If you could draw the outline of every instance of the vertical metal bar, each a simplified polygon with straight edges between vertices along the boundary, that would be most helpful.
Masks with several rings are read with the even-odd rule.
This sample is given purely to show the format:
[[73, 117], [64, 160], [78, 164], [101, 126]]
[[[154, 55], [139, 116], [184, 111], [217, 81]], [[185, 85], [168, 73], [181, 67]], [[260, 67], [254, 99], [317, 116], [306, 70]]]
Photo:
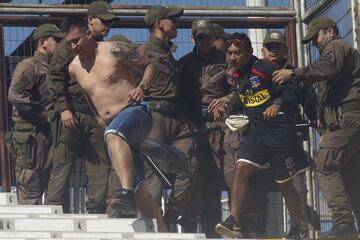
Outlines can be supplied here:
[[[304, 67], [308, 56], [306, 51], [303, 51], [304, 49], [301, 42], [303, 27], [304, 26], [302, 16], [305, 12], [305, 0], [294, 0], [294, 9], [296, 13], [296, 35], [297, 51], [298, 55], [297, 57], [298, 63], [298, 67]], [[307, 202], [310, 207], [314, 208], [314, 189], [313, 172], [311, 169], [306, 171], [306, 186], [308, 191], [307, 196]], [[314, 156], [314, 136], [315, 138], [314, 131], [309, 127], [309, 144], [307, 145], [309, 154], [312, 159]], [[315, 233], [314, 229], [311, 224], [308, 224], [309, 236], [311, 239], [315, 237]]]
[[8, 125], [7, 96], [7, 86], [6, 82], [5, 63], [5, 55], [4, 48], [5, 50], [4, 39], [4, 26], [0, 23], [0, 92], [1, 90], [0, 97], [0, 159], [1, 177], [2, 175], [1, 181], [2, 191], [6, 191], [6, 192], [10, 191], [10, 165], [9, 163], [10, 159], [9, 154], [6, 147], [5, 140], [5, 135], [8, 129]]
[[357, 1], [353, 0], [352, 2], [351, 0], [351, 12], [353, 13], [352, 22], [352, 28], [353, 36], [354, 48], [359, 49], [359, 39], [358, 35], [359, 31], [357, 28], [357, 23], [360, 21], [358, 20], [359, 14], [359, 1]]
[[295, 21], [291, 21], [290, 23], [285, 26], [285, 34], [287, 45], [289, 49], [289, 53], [288, 60], [291, 65], [296, 66], [298, 65], [297, 43], [296, 38], [296, 30]]

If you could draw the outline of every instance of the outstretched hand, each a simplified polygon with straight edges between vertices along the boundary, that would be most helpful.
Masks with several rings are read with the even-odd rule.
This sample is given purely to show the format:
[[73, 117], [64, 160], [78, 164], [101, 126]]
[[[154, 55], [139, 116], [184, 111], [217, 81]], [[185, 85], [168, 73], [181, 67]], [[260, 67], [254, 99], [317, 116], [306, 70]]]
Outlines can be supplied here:
[[60, 115], [62, 123], [65, 127], [71, 129], [75, 129], [78, 123], [78, 121], [75, 114], [71, 111], [69, 110], [65, 110], [61, 112]]
[[272, 77], [273, 82], [277, 83], [278, 84], [282, 84], [287, 82], [291, 80], [292, 69], [281, 69], [273, 72], [273, 79]]
[[223, 98], [219, 98], [212, 100], [208, 107], [208, 111], [212, 114], [217, 110], [215, 109], [224, 108], [226, 106], [227, 102], [229, 102], [227, 98], [225, 97], [221, 97]]
[[128, 101], [135, 102], [141, 102], [144, 98], [144, 94], [143, 90], [138, 87], [135, 88], [130, 91], [128, 97], [131, 99]]
[[280, 105], [276, 104], [272, 104], [272, 105], [268, 107], [265, 111], [264, 113], [263, 111], [264, 118], [267, 120], [271, 119], [277, 116], [280, 111]]

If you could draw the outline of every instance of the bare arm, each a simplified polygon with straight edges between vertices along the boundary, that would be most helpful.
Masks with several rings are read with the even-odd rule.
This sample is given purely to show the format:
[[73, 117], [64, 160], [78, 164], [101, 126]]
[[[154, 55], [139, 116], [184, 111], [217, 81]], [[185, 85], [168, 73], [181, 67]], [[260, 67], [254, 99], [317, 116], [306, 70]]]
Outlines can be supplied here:
[[132, 47], [127, 43], [118, 41], [120, 42], [112, 42], [110, 49], [110, 53], [116, 58], [120, 60], [122, 64], [131, 68], [136, 68], [144, 71], [142, 79], [138, 86], [143, 85], [146, 87], [149, 87], [156, 76], [158, 72], [158, 67], [156, 62], [138, 51]]
[[129, 94], [130, 100], [132, 101], [139, 102], [143, 100], [144, 96], [144, 91], [150, 87], [153, 80], [156, 76], [158, 72], [158, 67], [156, 62], [145, 55], [141, 54], [127, 43], [118, 41], [120, 42], [112, 42], [110, 49], [111, 55], [118, 59], [122, 64], [131, 68], [136, 68], [144, 71], [143, 77], [139, 84], [137, 88], [133, 89]]

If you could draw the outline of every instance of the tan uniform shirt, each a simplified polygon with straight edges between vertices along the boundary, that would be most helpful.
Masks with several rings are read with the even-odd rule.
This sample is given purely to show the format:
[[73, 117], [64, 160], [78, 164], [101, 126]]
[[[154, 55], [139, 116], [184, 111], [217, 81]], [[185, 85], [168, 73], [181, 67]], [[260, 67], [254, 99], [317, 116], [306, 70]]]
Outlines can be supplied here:
[[148, 57], [155, 60], [159, 65], [159, 71], [157, 75], [149, 88], [148, 92], [145, 96], [146, 101], [153, 100], [180, 101], [179, 91], [180, 87], [180, 79], [179, 79], [177, 63], [172, 54], [176, 49], [176, 45], [170, 42], [169, 46], [161, 40], [155, 37], [151, 36], [147, 42], [143, 45], [137, 48], [139, 52]]
[[226, 76], [226, 62], [225, 53], [214, 48], [209, 54], [207, 58], [203, 58], [198, 55], [195, 47], [193, 52], [189, 53], [180, 59], [179, 61], [181, 68], [181, 78], [184, 83], [183, 91], [182, 92], [183, 98], [186, 102], [191, 114], [192, 115], [203, 108], [206, 109], [209, 104], [215, 99], [223, 97], [231, 94], [231, 85], [227, 83]]
[[307, 82], [314, 82], [327, 81], [326, 84], [329, 89], [328, 93], [325, 99], [326, 104], [332, 107], [336, 107], [346, 102], [358, 99], [360, 99], [360, 57], [358, 51], [338, 37], [330, 42], [326, 45], [317, 61], [309, 66], [302, 68], [295, 69], [296, 74], [298, 79]]
[[76, 55], [75, 51], [71, 47], [70, 42], [69, 44], [64, 38], [58, 45], [56, 50], [51, 59], [49, 66], [49, 72], [47, 78], [47, 82], [50, 94], [56, 104], [57, 110], [61, 112], [67, 109], [71, 109], [71, 102], [74, 101], [80, 102], [86, 104], [86, 100], [83, 94], [83, 92], [79, 84], [75, 81], [70, 78], [68, 71], [68, 67]]
[[47, 111], [51, 108], [52, 104], [46, 84], [45, 80], [49, 62], [49, 58], [46, 54], [36, 51], [33, 57], [28, 58], [20, 62], [16, 67], [14, 71], [9, 90], [8, 98], [13, 106], [12, 118], [14, 122], [29, 122], [37, 124], [47, 121]]

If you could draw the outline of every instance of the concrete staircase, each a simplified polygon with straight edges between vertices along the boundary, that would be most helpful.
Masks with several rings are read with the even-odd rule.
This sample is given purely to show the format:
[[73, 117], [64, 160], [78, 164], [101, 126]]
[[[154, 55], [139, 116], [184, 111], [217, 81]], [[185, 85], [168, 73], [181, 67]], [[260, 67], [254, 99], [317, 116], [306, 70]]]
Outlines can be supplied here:
[[88, 239], [92, 240], [131, 239], [205, 239], [204, 234], [192, 234], [160, 233], [157, 232], [157, 224], [155, 219], [133, 219], [129, 218], [117, 219], [108, 218], [106, 214], [64, 214], [61, 206], [43, 205], [31, 206], [33, 205], [17, 205], [17, 195], [14, 193], [0, 193], [0, 239], [22, 239], [27, 240], [42, 239]]

